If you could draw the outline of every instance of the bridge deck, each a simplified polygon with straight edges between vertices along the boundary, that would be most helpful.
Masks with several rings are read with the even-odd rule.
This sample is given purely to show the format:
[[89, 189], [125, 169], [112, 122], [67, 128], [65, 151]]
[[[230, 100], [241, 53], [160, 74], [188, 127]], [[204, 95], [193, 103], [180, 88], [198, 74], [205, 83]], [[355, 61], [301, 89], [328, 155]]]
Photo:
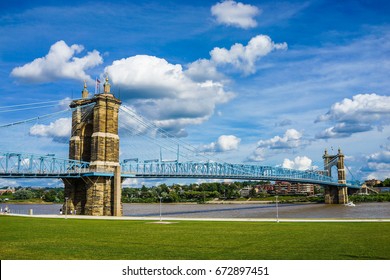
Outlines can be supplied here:
[[[245, 180], [282, 181], [297, 183], [304, 183], [315, 184], [325, 186], [346, 186], [350, 188], [361, 188], [352, 184], [340, 184], [334, 181], [332, 177], [326, 176], [320, 172], [295, 170], [278, 167], [210, 162], [170, 162], [147, 161], [143, 162], [121, 162], [121, 178], [164, 178], [197, 179], [222, 179]], [[29, 154], [15, 153], [0, 153], [0, 178], [76, 178], [94, 176], [113, 177], [113, 172], [101, 172], [89, 169], [89, 163], [75, 160], [57, 158], [52, 155], [41, 156]]]

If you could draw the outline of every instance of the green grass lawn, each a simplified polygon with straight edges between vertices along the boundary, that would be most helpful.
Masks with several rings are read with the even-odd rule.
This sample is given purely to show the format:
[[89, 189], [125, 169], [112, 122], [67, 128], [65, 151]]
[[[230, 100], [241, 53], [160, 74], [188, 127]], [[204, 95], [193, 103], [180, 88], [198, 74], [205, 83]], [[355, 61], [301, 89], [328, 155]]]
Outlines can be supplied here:
[[333, 260], [356, 259], [362, 260], [369, 259], [390, 259], [390, 223], [294, 223], [284, 222], [280, 223], [262, 222], [205, 222], [185, 221], [169, 224], [158, 224], [145, 221], [65, 219], [54, 219], [4, 216], [0, 217], [0, 259], [5, 260], [27, 259], [46, 260], [56, 259], [101, 260], [122, 260], [143, 259], [174, 260], [178, 259], [197, 260], [245, 259], [250, 260], [260, 259], [267, 260], [318, 260], [322, 259]]

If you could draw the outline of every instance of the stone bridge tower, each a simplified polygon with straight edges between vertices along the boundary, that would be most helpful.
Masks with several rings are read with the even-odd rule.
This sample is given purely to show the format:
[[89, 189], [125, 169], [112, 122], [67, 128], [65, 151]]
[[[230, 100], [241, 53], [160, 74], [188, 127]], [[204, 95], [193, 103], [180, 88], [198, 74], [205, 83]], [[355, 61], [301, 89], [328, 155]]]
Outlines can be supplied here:
[[[346, 185], [346, 177], [344, 163], [344, 155], [339, 147], [337, 155], [329, 155], [326, 149], [323, 156], [324, 162], [324, 169], [328, 176], [332, 176], [332, 167], [335, 166], [337, 167], [338, 177], [338, 183], [341, 185]], [[348, 202], [348, 190], [346, 186], [326, 186], [325, 189], [325, 203], [330, 204], [344, 204]]]
[[86, 215], [109, 216], [120, 216], [122, 213], [121, 200], [121, 183], [119, 159], [118, 113], [121, 101], [115, 97], [110, 91], [110, 85], [106, 77], [103, 93], [96, 94], [91, 98], [88, 97], [89, 94], [85, 83], [82, 93], [82, 99], [73, 100], [69, 107], [74, 108], [72, 116], [72, 128], [71, 137], [69, 143], [69, 158], [77, 160], [85, 161], [90, 163], [90, 175], [85, 175], [80, 178], [62, 178], [65, 186], [65, 197], [67, 198], [63, 210], [67, 209], [78, 214]]

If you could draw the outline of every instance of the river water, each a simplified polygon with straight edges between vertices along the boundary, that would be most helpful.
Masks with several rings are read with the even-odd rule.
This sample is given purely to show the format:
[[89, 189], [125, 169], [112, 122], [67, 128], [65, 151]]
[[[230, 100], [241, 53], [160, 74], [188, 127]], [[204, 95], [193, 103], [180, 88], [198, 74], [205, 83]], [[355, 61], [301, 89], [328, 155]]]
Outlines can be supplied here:
[[[312, 204], [278, 204], [278, 209], [275, 204], [161, 204], [161, 213], [163, 217], [190, 218], [275, 218], [277, 210], [279, 218], [390, 218], [390, 202], [382, 202], [380, 203], [362, 203], [358, 204], [354, 207], [350, 207], [342, 205]], [[0, 207], [3, 212], [7, 205], [11, 213], [22, 214], [29, 214], [31, 208], [34, 214], [58, 214], [62, 204], [0, 204]], [[123, 204], [123, 212], [124, 216], [135, 217], [158, 217], [160, 214], [160, 204], [126, 204]]]

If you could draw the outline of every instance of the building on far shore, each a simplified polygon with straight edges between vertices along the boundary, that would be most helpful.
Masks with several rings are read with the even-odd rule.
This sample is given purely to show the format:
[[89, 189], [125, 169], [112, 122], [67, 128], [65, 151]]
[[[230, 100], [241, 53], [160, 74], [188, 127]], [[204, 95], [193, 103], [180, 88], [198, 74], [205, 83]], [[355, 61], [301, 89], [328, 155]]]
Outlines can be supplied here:
[[371, 180], [366, 180], [365, 183], [368, 187], [374, 187], [378, 185], [382, 184], [382, 181], [375, 179], [369, 179]]
[[363, 183], [359, 193], [362, 194], [378, 193], [382, 191], [383, 191], [382, 185], [382, 181], [375, 179], [369, 179], [371, 180], [367, 180]]
[[311, 184], [301, 183], [293, 183], [280, 181], [276, 181], [274, 186], [274, 190], [275, 194], [299, 194], [310, 195], [314, 195], [315, 191], [315, 185]]
[[2, 195], [6, 193], [11, 193], [9, 194], [15, 193], [15, 188], [13, 187], [8, 187], [0, 189], [0, 195]]
[[315, 194], [316, 185], [311, 184], [299, 183], [293, 183], [281, 181], [278, 181], [273, 184], [270, 183], [257, 185], [253, 187], [251, 186], [245, 187], [240, 190], [241, 197], [250, 197], [251, 195], [255, 195], [261, 193], [288, 195], [297, 195], [297, 194], [310, 196]]

